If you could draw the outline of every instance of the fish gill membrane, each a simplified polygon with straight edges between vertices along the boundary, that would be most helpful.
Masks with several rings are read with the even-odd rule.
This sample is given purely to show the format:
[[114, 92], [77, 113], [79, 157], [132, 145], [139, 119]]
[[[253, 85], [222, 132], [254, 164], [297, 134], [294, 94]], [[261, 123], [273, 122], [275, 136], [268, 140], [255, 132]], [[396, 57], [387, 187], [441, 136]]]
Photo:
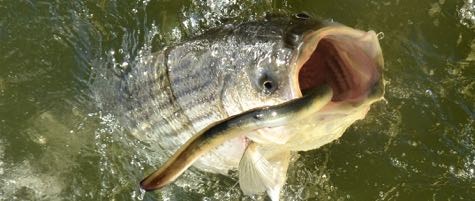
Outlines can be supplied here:
[[[158, 52], [135, 75], [133, 69], [124, 85], [127, 96], [124, 100], [134, 101], [142, 107], [135, 107], [126, 113], [126, 119], [134, 119], [132, 133], [140, 139], [147, 131], [157, 135], [160, 148], [173, 153], [163, 166], [140, 182], [141, 187], [148, 191], [159, 189], [174, 181], [188, 168], [192, 165], [204, 171], [225, 174], [232, 169], [238, 169], [240, 187], [244, 194], [249, 195], [266, 192], [273, 201], [280, 200], [280, 191], [285, 183], [291, 152], [312, 150], [338, 139], [351, 124], [365, 117], [372, 103], [384, 99], [384, 85], [382, 70], [384, 63], [378, 39], [374, 31], [365, 32], [331, 22], [314, 20], [304, 13], [290, 17], [272, 16], [260, 21], [225, 26], [221, 29], [212, 30], [207, 34]], [[138, 82], [133, 80], [142, 77]]]

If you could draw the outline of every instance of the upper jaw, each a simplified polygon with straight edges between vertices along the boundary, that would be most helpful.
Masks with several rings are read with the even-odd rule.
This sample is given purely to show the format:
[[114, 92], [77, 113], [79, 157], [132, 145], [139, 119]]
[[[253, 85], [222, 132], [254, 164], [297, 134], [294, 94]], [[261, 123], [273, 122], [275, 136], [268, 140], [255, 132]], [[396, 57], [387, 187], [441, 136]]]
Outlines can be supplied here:
[[314, 88], [326, 83], [332, 87], [334, 94], [332, 101], [334, 103], [347, 102], [356, 103], [366, 101], [373, 101], [381, 99], [384, 94], [384, 87], [382, 75], [382, 70], [384, 63], [380, 46], [376, 33], [372, 31], [367, 32], [350, 28], [342, 25], [332, 25], [314, 31], [308, 32], [304, 35], [301, 42], [296, 51], [294, 59], [294, 64], [291, 68], [290, 80], [292, 93], [293, 97], [302, 97], [307, 89]]

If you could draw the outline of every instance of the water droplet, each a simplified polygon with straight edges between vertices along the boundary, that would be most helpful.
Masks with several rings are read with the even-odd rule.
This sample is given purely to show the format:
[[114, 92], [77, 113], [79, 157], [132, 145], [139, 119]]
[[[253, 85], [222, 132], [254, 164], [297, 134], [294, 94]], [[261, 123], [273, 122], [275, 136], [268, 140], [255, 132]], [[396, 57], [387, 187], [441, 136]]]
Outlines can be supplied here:
[[53, 34], [53, 39], [59, 41], [61, 40], [61, 37], [55, 34]]
[[454, 172], [455, 168], [453, 166], [449, 166], [449, 170], [452, 174]]
[[414, 141], [412, 143], [411, 141], [411, 145], [414, 147], [417, 147], [418, 145], [418, 143]]
[[136, 198], [139, 200], [143, 200], [146, 192], [144, 189], [140, 188], [140, 195]]
[[39, 136], [38, 139], [38, 143], [41, 144], [46, 144], [47, 141], [45, 137], [43, 136]]
[[432, 96], [433, 94], [433, 92], [429, 89], [428, 88], [425, 92], [427, 95]]

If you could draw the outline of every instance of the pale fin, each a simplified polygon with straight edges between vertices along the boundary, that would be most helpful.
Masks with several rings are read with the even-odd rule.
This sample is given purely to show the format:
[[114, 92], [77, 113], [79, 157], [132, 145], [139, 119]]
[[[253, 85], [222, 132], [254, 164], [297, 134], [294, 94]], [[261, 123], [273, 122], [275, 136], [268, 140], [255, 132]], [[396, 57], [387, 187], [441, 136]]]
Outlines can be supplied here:
[[270, 149], [265, 150], [263, 154], [268, 160], [273, 167], [273, 176], [276, 182], [275, 182], [274, 186], [267, 186], [267, 193], [269, 197], [270, 197], [272, 201], [278, 201], [280, 197], [280, 192], [285, 183], [287, 177], [286, 177], [290, 159], [291, 157], [290, 150], [286, 149], [278, 148], [280, 149], [274, 149], [278, 146]]
[[251, 195], [259, 193], [266, 191], [266, 187], [264, 179], [267, 178], [261, 179], [261, 178], [268, 170], [270, 165], [268, 161], [263, 159], [263, 157], [256, 149], [256, 143], [250, 143], [246, 149], [240, 161], [239, 166], [239, 183], [242, 190], [245, 195]]
[[290, 157], [290, 151], [281, 149], [276, 146], [268, 146], [262, 147], [254, 143], [250, 143], [247, 148], [239, 164], [239, 180], [240, 186], [244, 194], [249, 195], [260, 193], [266, 191], [272, 201], [278, 201], [280, 196], [280, 191], [285, 182], [287, 169]]

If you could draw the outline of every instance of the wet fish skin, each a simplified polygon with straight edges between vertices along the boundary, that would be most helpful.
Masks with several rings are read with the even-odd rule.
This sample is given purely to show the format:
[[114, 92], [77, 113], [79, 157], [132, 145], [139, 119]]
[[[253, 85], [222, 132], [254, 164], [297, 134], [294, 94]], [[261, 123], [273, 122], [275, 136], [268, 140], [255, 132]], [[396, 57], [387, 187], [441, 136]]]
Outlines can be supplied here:
[[[161, 51], [154, 54], [145, 64], [137, 66], [125, 75], [125, 83], [121, 83], [121, 90], [127, 93], [118, 99], [125, 108], [124, 122], [128, 122], [128, 127], [135, 136], [141, 140], [149, 143], [158, 145], [170, 155], [183, 143], [208, 125], [252, 108], [281, 103], [294, 98], [290, 88], [288, 76], [293, 57], [297, 52], [298, 44], [304, 32], [322, 27], [325, 24], [314, 20], [303, 20], [291, 17], [275, 16], [264, 21], [243, 23], [238, 25], [228, 25], [183, 43], [168, 47]], [[207, 171], [223, 173], [237, 166], [245, 145], [234, 149], [220, 148], [214, 153], [222, 156], [227, 161], [214, 161], [212, 166], [198, 160], [195, 165]], [[271, 94], [265, 94], [259, 79], [264, 76], [273, 80], [277, 87]], [[169, 142], [162, 142], [164, 138]]]
[[147, 191], [159, 189], [172, 182], [188, 168], [195, 161], [201, 156], [226, 141], [240, 136], [244, 136], [250, 131], [267, 127], [279, 126], [289, 121], [296, 121], [316, 112], [326, 105], [331, 99], [333, 94], [331, 87], [324, 85], [314, 90], [304, 97], [273, 106], [268, 106], [260, 108], [255, 108], [212, 124], [208, 128], [204, 129], [198, 133], [180, 148], [161, 168], [144, 179], [141, 183], [141, 187]]
[[[342, 25], [294, 17], [279, 17], [257, 21], [225, 26], [179, 44], [168, 47], [133, 67], [114, 83], [122, 93], [112, 97], [115, 108], [125, 125], [138, 140], [151, 145], [148, 149], [161, 152], [162, 157], [174, 156], [162, 168], [142, 181], [143, 189], [151, 190], [161, 187], [174, 180], [191, 164], [204, 171], [226, 174], [228, 170], [238, 168], [241, 189], [247, 195], [266, 191], [273, 201], [279, 200], [280, 191], [285, 182], [290, 153], [294, 151], [303, 151], [317, 148], [338, 138], [356, 120], [364, 118], [372, 103], [381, 99], [384, 93], [384, 83], [382, 79], [383, 59], [376, 35], [373, 31], [365, 32], [349, 28]], [[318, 58], [317, 44], [325, 36], [329, 36], [325, 43], [332, 45], [332, 53], [327, 54], [334, 59], [350, 58], [350, 60], [332, 62], [329, 70], [335, 70], [331, 76], [339, 81], [329, 81], [335, 94], [335, 87], [341, 90], [353, 87], [349, 81], [353, 67], [357, 69], [361, 86], [373, 86], [368, 88], [360, 88], [338, 98], [353, 97], [350, 101], [331, 102], [315, 115], [298, 121], [287, 121], [285, 126], [269, 127], [260, 128], [254, 124], [254, 129], [247, 130], [237, 124], [223, 128], [219, 127], [233, 121], [233, 117], [243, 120], [247, 113], [267, 107], [273, 108], [281, 104], [289, 106], [292, 100], [302, 96], [299, 79], [300, 68], [308, 63], [314, 65], [310, 58]], [[369, 69], [364, 67], [369, 60], [374, 61]], [[352, 59], [359, 55], [365, 56], [365, 60]], [[338, 83], [347, 83], [343, 88]], [[322, 68], [311, 68], [318, 72]], [[190, 139], [189, 144], [181, 146]], [[333, 44], [334, 40], [342, 43]], [[256, 122], [261, 121], [247, 117]]]

